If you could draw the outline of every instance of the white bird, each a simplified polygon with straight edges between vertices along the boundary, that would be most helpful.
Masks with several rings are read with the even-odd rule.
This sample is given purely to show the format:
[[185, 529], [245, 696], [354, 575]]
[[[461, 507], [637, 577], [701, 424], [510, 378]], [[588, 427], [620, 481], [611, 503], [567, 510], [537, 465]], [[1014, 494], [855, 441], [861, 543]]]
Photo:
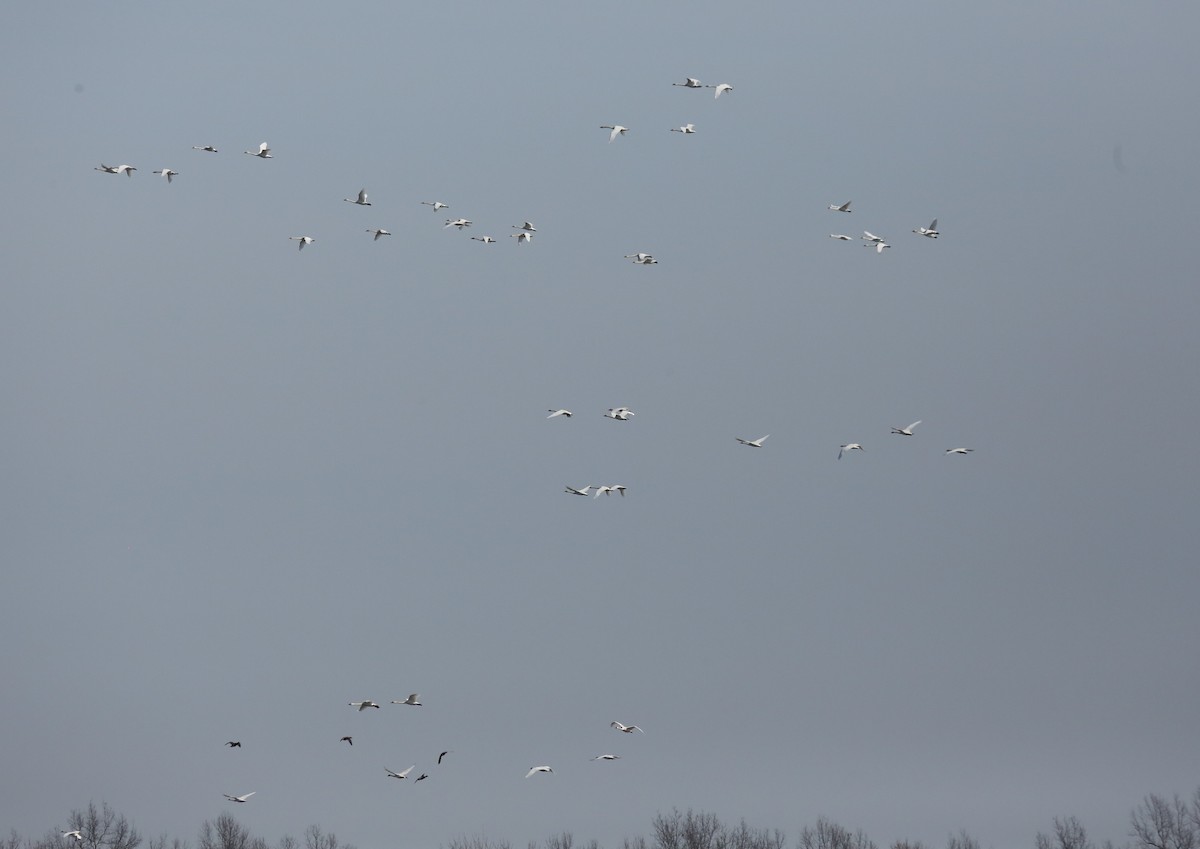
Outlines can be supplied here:
[[228, 794], [223, 794], [227, 800], [237, 803], [246, 803], [250, 796], [255, 795], [256, 791], [251, 792], [240, 796], [235, 796]]
[[864, 247], [874, 247], [877, 253], [882, 253], [884, 249], [889, 249], [891, 245], [881, 240], [872, 243], [864, 245]]
[[922, 420], [917, 420], [906, 427], [900, 428], [893, 427], [890, 433], [908, 436], [913, 436], [913, 428], [920, 424]]
[[447, 219], [444, 229], [452, 226], [457, 227], [460, 231], [465, 227], [471, 226], [473, 222], [464, 218], [459, 218], [455, 219]]
[[421, 706], [418, 693], [412, 693], [404, 700], [399, 701], [397, 700], [392, 700], [391, 704], [399, 704], [417, 706]]
[[364, 700], [366, 701], [348, 703], [349, 705], [357, 708], [359, 712], [360, 712], [368, 708], [378, 708], [381, 706], [371, 700]]
[[490, 236], [475, 236], [470, 239], [480, 241], [487, 244], [495, 243], [496, 240]]
[[531, 232], [536, 232], [536, 228], [530, 222], [526, 221], [519, 225], [511, 225], [515, 229]]
[[613, 487], [604, 485], [597, 487], [595, 495], [592, 497], [598, 498], [602, 494], [608, 495], [612, 491]]
[[422, 201], [421, 204], [424, 205], [430, 205], [435, 212], [441, 209], [449, 208], [447, 205], [438, 201], [430, 202]]
[[264, 142], [260, 144], [258, 151], [249, 151], [251, 150], [244, 151], [244, 153], [262, 158], [273, 158], [269, 148], [268, 143]]
[[368, 196], [365, 189], [360, 189], [360, 191], [355, 199], [349, 198], [343, 198], [344, 201], [353, 203], [359, 205], [368, 206], [373, 205], [366, 200]]
[[864, 230], [861, 238], [865, 241], [872, 243], [879, 243], [883, 242], [883, 239], [869, 232]]
[[151, 172], [165, 177], [168, 183], [172, 182], [173, 176], [178, 176], [178, 173], [169, 168], [164, 168]]
[[628, 421], [630, 417], [636, 415], [633, 411], [626, 407], [611, 408], [604, 415], [615, 420]]
[[368, 228], [365, 232], [373, 233], [374, 237], [373, 241], [377, 241], [379, 237], [385, 235], [389, 236], [393, 233], [384, 229], [372, 229]]
[[102, 172], [116, 174], [124, 173], [127, 177], [131, 177], [133, 171], [137, 170], [136, 167], [125, 164], [114, 166], [109, 166], [102, 163], [99, 167], [94, 169]]
[[627, 133], [629, 128], [619, 125], [600, 125], [602, 126], [599, 128], [610, 129], [611, 131], [609, 139], [609, 144], [619, 136]]
[[707, 87], [715, 89], [714, 95], [714, 99], [719, 98], [724, 92], [733, 90], [734, 88], [731, 84], [723, 83], [715, 86], [705, 86]]
[[645, 733], [641, 728], [635, 725], [629, 725], [627, 726], [618, 721], [614, 721], [610, 723], [610, 727], [625, 733], [631, 733], [634, 731]]
[[554, 773], [551, 767], [547, 765], [542, 765], [530, 768], [525, 777], [528, 778], [538, 773]]
[[522, 230], [521, 232], [510, 234], [510, 237], [516, 238], [518, 245], [531, 242], [532, 238], [532, 233], [528, 231]]
[[627, 487], [623, 485], [613, 485], [609, 487], [609, 491], [618, 491], [621, 496], [624, 497]]
[[653, 264], [659, 264], [657, 260], [652, 257], [648, 257], [640, 260], [632, 260], [636, 264], [650, 265]]
[[829, 210], [849, 213], [853, 212], [850, 208], [852, 201], [848, 201], [842, 205], [830, 204], [828, 207]]
[[215, 153], [219, 151], [213, 146], [209, 145], [203, 146], [192, 146], [192, 149], [197, 150]]
[[830, 234], [830, 238], [847, 241], [851, 241], [852, 237], [842, 234]]
[[845, 452], [856, 450], [865, 450], [861, 444], [857, 443], [849, 443], [841, 446], [839, 451], [838, 458], [840, 460]]
[[947, 455], [954, 454], [958, 454], [965, 455], [974, 451], [974, 449], [968, 448], [954, 448], [950, 449], [946, 449], [945, 454]]
[[546, 417], [548, 419], [560, 416], [570, 417], [574, 414], [572, 412], [566, 409], [559, 409], [555, 410], [547, 410], [552, 414]]
[[610, 760], [620, 759], [620, 756], [612, 754], [604, 754], [593, 757], [590, 760], [594, 761], [599, 760], [612, 761]]
[[936, 217], [931, 223], [928, 228], [921, 227], [912, 231], [914, 233], [927, 237], [936, 239], [940, 235], [937, 229], [938, 223]]
[[755, 440], [746, 440], [739, 437], [734, 438], [741, 444], [751, 447], [759, 448], [762, 447], [764, 441], [768, 438], [770, 434], [768, 434]]
[[400, 772], [393, 771], [386, 767], [384, 767], [388, 777], [399, 779], [405, 779], [410, 771], [416, 767], [414, 765]]
[[639, 252], [632, 255], [625, 255], [625, 257], [630, 259], [636, 263], [645, 263], [648, 261], [653, 259], [652, 255], [647, 253]]
[[675, 132], [679, 132], [685, 134], [694, 134], [695, 132], [694, 124], [689, 123], [677, 128], [671, 128], [670, 131]]
[[61, 833], [63, 837], [73, 837], [76, 841], [80, 841], [84, 838], [80, 829], [76, 829], [74, 830]]
[[565, 491], [567, 493], [573, 494], [586, 497], [589, 493], [589, 490], [595, 485], [588, 485], [578, 489], [567, 485]]
[[305, 235], [300, 236], [293, 236], [288, 238], [291, 240], [297, 240], [299, 243], [298, 250], [302, 250], [307, 245], [315, 242], [315, 238]]
[[684, 83], [671, 83], [674, 86], [686, 87], [696, 89], [706, 87], [701, 84], [699, 80], [694, 78], [685, 78]]

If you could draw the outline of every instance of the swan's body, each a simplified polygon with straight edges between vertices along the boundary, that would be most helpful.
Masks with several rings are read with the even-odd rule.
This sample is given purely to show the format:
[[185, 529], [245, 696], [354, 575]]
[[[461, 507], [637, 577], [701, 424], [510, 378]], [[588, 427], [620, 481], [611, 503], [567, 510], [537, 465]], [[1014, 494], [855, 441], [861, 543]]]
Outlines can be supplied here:
[[539, 773], [554, 773], [551, 767], [547, 765], [539, 766], [531, 767], [525, 777], [527, 778]]
[[673, 86], [686, 87], [696, 89], [702, 88], [704, 87], [698, 79], [694, 78], [685, 78], [684, 83], [672, 83]]
[[611, 408], [604, 416], [621, 421], [628, 421], [630, 417], [636, 415], [633, 411], [626, 407]]
[[620, 759], [620, 756], [615, 755], [611, 754], [602, 754], [589, 759], [594, 761], [599, 760], [612, 761], [610, 760]]
[[968, 448], [953, 448], [951, 449], [946, 449], [945, 454], [947, 455], [956, 454], [965, 455], [974, 451], [974, 449]]
[[912, 232], [926, 237], [936, 239], [940, 235], [937, 229], [938, 223], [936, 217], [931, 223], [928, 228], [921, 227], [914, 230]]
[[368, 196], [365, 188], [360, 190], [356, 198], [343, 198], [344, 201], [353, 203], [357, 205], [369, 206], [373, 205], [366, 200]]
[[393, 778], [400, 779], [406, 778], [408, 774], [416, 766], [414, 765], [400, 772], [393, 771], [385, 767], [385, 770], [388, 776]]
[[430, 202], [426, 202], [424, 201], [420, 203], [423, 205], [430, 205], [436, 213], [441, 209], [449, 208], [447, 205], [438, 201]]
[[421, 706], [418, 693], [412, 693], [404, 700], [392, 700], [391, 704], [398, 704], [416, 706]]
[[881, 240], [868, 244], [863, 247], [874, 247], [877, 253], [882, 253], [886, 249], [890, 248], [891, 245]]
[[830, 238], [846, 241], [851, 241], [852, 237], [842, 234], [830, 234]]
[[214, 146], [208, 145], [203, 146], [192, 146], [192, 149], [206, 152], [210, 152], [217, 153], [218, 151]]
[[471, 226], [473, 222], [464, 218], [459, 218], [455, 219], [447, 219], [444, 229], [452, 226], [461, 230], [465, 227]]
[[609, 141], [610, 143], [616, 139], [619, 135], [623, 135], [627, 133], [629, 128], [619, 125], [601, 125], [602, 128], [611, 130]]
[[302, 250], [307, 245], [315, 242], [315, 238], [305, 235], [297, 236], [289, 237], [290, 240], [297, 240], [299, 243], [298, 250]]
[[593, 485], [588, 485], [578, 489], [567, 485], [565, 491], [567, 493], [586, 497], [589, 494], [589, 490], [592, 489]]
[[685, 134], [694, 134], [695, 132], [694, 124], [689, 123], [677, 128], [671, 128], [670, 131], [675, 132], [679, 132]]
[[521, 232], [510, 234], [510, 237], [517, 238], [517, 245], [530, 243], [532, 239], [532, 233], [528, 231], [522, 230]]
[[598, 498], [602, 494], [609, 495], [612, 489], [612, 486], [603, 485], [597, 487], [595, 495], [592, 497]]
[[178, 176], [178, 173], [169, 168], [162, 168], [151, 173], [164, 176], [168, 183], [172, 182], [173, 176]]
[[526, 231], [531, 233], [536, 232], [536, 228], [532, 224], [531, 222], [526, 221], [519, 225], [511, 225], [515, 229]]
[[635, 725], [625, 725], [618, 721], [614, 721], [610, 723], [610, 727], [627, 734], [636, 731], [643, 733], [645, 732], [639, 727]]
[[853, 211], [850, 208], [852, 201], [848, 201], [841, 205], [830, 204], [828, 207], [829, 210], [849, 213]]
[[841, 446], [839, 451], [838, 458], [840, 460], [844, 453], [855, 450], [865, 450], [861, 444], [857, 443], [849, 443]]
[[365, 232], [373, 233], [374, 235], [373, 241], [377, 241], [380, 236], [389, 236], [393, 234], [391, 232], [384, 229], [373, 229], [368, 228]]
[[360, 712], [368, 708], [378, 708], [381, 706], [371, 700], [364, 700], [366, 701], [349, 703], [349, 705], [357, 708]]
[[71, 837], [77, 841], [81, 841], [83, 837], [81, 830], [77, 829], [71, 831], [63, 832], [62, 835], [64, 837]]
[[645, 263], [653, 259], [651, 254], [639, 252], [632, 255], [625, 255], [625, 257], [630, 259], [636, 263]]
[[861, 238], [865, 241], [872, 243], [878, 243], [883, 242], [883, 239], [875, 235], [868, 231], [864, 230]]
[[724, 92], [731, 91], [735, 88], [731, 85], [726, 83], [722, 83], [715, 86], [705, 86], [707, 87], [715, 89], [714, 95], [714, 99], [719, 98]]
[[547, 416], [547, 419], [562, 416], [569, 418], [574, 414], [570, 411], [565, 409], [559, 409], [555, 410], [548, 410], [551, 415]]
[[763, 446], [763, 442], [768, 438], [770, 434], [768, 434], [755, 440], [746, 440], [739, 437], [734, 438], [741, 444], [751, 447], [759, 448]]
[[273, 158], [269, 148], [268, 143], [264, 142], [260, 144], [258, 151], [249, 151], [251, 150], [244, 151], [244, 153], [261, 158]]
[[240, 796], [235, 796], [228, 794], [223, 794], [227, 800], [237, 803], [246, 803], [250, 796], [255, 795], [256, 791], [251, 792]]
[[475, 236], [470, 239], [480, 241], [486, 244], [490, 244], [495, 243], [496, 240], [490, 236]]
[[913, 429], [920, 424], [922, 420], [917, 420], [906, 427], [898, 428], [893, 427], [890, 431], [894, 434], [909, 436], [913, 436]]

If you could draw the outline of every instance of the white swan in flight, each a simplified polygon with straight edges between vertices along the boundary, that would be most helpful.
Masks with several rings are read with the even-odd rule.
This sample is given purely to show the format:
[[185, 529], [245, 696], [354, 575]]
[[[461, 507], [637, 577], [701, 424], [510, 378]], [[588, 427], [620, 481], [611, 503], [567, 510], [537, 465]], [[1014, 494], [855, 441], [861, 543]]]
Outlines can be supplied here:
[[192, 146], [192, 149], [201, 151], [217, 153], [218, 151], [214, 146], [208, 145], [203, 146]]
[[512, 225], [512, 228], [529, 232], [536, 232], [536, 228], [529, 221], [525, 221], [520, 225]]
[[452, 226], [461, 230], [465, 227], [471, 226], [473, 222], [464, 218], [459, 218], [455, 219], [448, 219], [444, 225], [444, 229]]
[[839, 451], [838, 458], [840, 460], [844, 453], [855, 450], [865, 450], [861, 444], [857, 443], [848, 443], [841, 446]]
[[842, 234], [830, 234], [830, 238], [846, 241], [852, 241], [852, 237]]
[[521, 230], [521, 232], [510, 234], [510, 237], [517, 238], [517, 245], [530, 243], [532, 239], [532, 232]]
[[624, 258], [628, 258], [637, 263], [645, 263], [653, 258], [651, 254], [640, 252], [630, 255], [625, 255]]
[[864, 247], [874, 247], [877, 253], [882, 253], [884, 249], [889, 249], [891, 245], [881, 240], [879, 240], [872, 243], [864, 245]]
[[537, 766], [531, 767], [524, 777], [528, 778], [539, 773], [553, 773], [553, 769], [547, 765]]
[[571, 411], [566, 409], [559, 409], [555, 410], [547, 410], [552, 414], [546, 417], [548, 419], [561, 416], [569, 418], [574, 414]]
[[594, 485], [588, 485], [578, 489], [567, 485], [565, 491], [567, 493], [587, 497], [590, 489], [592, 489]]
[[702, 88], [704, 87], [698, 79], [689, 77], [682, 83], [672, 83], [673, 86], [686, 87], [696, 89]]
[[402, 779], [406, 778], [410, 771], [416, 767], [414, 765], [400, 772], [393, 771], [386, 767], [385, 770], [388, 776], [393, 778]]
[[368, 206], [373, 205], [366, 200], [368, 196], [365, 188], [360, 190], [356, 198], [343, 198], [344, 201], [353, 203], [357, 205]]
[[768, 438], [770, 434], [768, 434], [755, 440], [748, 440], [738, 437], [734, 437], [740, 444], [752, 447], [759, 448], [763, 446], [763, 442]]
[[713, 86], [706, 86], [706, 87], [715, 89], [714, 95], [714, 99], [718, 98], [725, 92], [734, 90], [733, 86], [727, 83], [723, 83]]
[[606, 417], [621, 421], [628, 421], [630, 417], [636, 415], [633, 411], [626, 407], [611, 408], [604, 415]]
[[432, 202], [422, 201], [421, 204], [424, 205], [430, 205], [435, 212], [441, 209], [450, 208], [446, 204], [436, 201]]
[[389, 236], [393, 234], [391, 232], [384, 229], [372, 229], [368, 228], [366, 232], [375, 234], [374, 235], [373, 241], [377, 241], [380, 236]]
[[842, 205], [830, 204], [828, 207], [829, 210], [849, 213], [853, 212], [850, 208], [852, 201], [848, 201]]
[[689, 123], [677, 128], [670, 128], [670, 131], [675, 132], [679, 132], [683, 134], [695, 134], [695, 128], [693, 123]]
[[865, 241], [872, 243], [878, 243], [883, 242], [883, 239], [873, 234], [869, 231], [864, 230], [861, 238]]
[[956, 454], [965, 455], [974, 451], [974, 449], [968, 448], [963, 448], [958, 448], [945, 449], [945, 453], [947, 455]]
[[260, 144], [258, 151], [249, 151], [251, 150], [244, 151], [244, 153], [261, 158], [273, 158], [269, 148], [268, 143], [264, 142]]
[[601, 125], [601, 128], [606, 129], [610, 129], [611, 131], [609, 138], [610, 143], [616, 139], [619, 135], [623, 135], [627, 133], [629, 128], [619, 125]]
[[397, 704], [417, 706], [421, 706], [420, 697], [418, 693], [412, 693], [404, 700], [392, 700], [391, 704]]
[[480, 241], [486, 244], [492, 244], [496, 241], [493, 237], [489, 236], [474, 236], [470, 239]]
[[94, 169], [102, 172], [116, 174], [124, 173], [127, 177], [131, 177], [133, 171], [137, 170], [136, 167], [125, 164], [114, 166], [109, 166], [102, 163], [99, 167]]
[[913, 429], [920, 424], [922, 420], [917, 420], [906, 427], [900, 428], [893, 427], [890, 433], [899, 435], [912, 436], [913, 434]]
[[940, 235], [939, 231], [937, 230], [938, 222], [936, 217], [927, 228], [921, 227], [913, 230], [912, 232], [923, 236], [935, 239]]
[[315, 238], [305, 235], [295, 236], [289, 237], [290, 240], [297, 240], [299, 243], [298, 249], [301, 250], [307, 245], [315, 242]]
[[248, 801], [249, 797], [255, 795], [256, 791], [251, 792], [240, 796], [235, 796], [228, 794], [223, 794], [227, 800], [237, 803], [244, 803]]
[[178, 175], [179, 173], [169, 168], [164, 168], [151, 172], [155, 174], [163, 176], [169, 184], [172, 181], [173, 177]]
[[614, 721], [610, 723], [610, 727], [627, 734], [636, 731], [644, 733], [643, 729], [642, 729], [636, 725], [625, 725], [618, 721]]
[[80, 829], [76, 829], [74, 830], [61, 833], [63, 837], [71, 837], [77, 841], [80, 841], [84, 838]]
[[589, 759], [595, 761], [600, 760], [609, 761], [619, 759], [621, 757], [613, 754], [602, 754]]
[[378, 708], [381, 706], [371, 700], [367, 700], [360, 702], [355, 702], [349, 703], [349, 706], [356, 707], [360, 712], [368, 708]]

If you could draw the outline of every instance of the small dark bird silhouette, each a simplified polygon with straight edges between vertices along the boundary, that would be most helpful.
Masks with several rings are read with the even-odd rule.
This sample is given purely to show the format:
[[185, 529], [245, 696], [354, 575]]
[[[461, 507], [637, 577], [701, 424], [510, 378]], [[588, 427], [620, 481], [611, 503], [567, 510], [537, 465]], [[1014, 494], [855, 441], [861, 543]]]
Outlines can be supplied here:
[[352, 736], [344, 736], [339, 740], [346, 742], [352, 746], [353, 745]]
[[239, 741], [228, 741], [225, 745], [228, 747], [238, 747], [238, 748], [242, 747], [242, 743]]
[[423, 773], [418, 777], [416, 778], [414, 783], [425, 779], [428, 778], [428, 774]]
[[439, 756], [437, 762], [439, 765], [442, 763], [442, 759], [451, 752], [449, 750], [441, 752]]

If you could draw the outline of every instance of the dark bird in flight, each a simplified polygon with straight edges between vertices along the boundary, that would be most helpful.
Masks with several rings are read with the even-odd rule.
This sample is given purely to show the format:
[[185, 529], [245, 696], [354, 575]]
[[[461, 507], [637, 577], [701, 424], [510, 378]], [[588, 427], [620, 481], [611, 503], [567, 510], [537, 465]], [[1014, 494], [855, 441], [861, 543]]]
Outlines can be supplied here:
[[416, 778], [414, 783], [425, 779], [429, 777], [426, 773], [422, 773], [419, 777]]
[[437, 762], [439, 765], [442, 763], [442, 759], [451, 752], [448, 750], [440, 753]]
[[235, 747], [239, 748], [242, 747], [242, 743], [239, 741], [228, 741], [225, 745], [232, 748]]
[[344, 736], [339, 740], [346, 742], [352, 746], [353, 745], [352, 736]]

